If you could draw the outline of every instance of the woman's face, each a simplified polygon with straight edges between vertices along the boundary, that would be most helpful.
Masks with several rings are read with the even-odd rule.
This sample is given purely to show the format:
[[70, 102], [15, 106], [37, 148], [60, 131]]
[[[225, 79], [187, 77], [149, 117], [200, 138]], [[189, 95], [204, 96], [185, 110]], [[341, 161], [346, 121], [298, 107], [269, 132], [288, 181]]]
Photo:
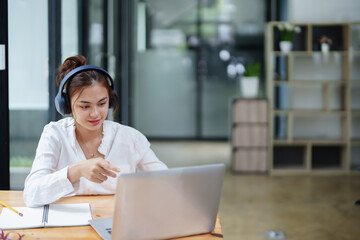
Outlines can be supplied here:
[[109, 97], [107, 89], [101, 84], [96, 82], [90, 86], [86, 87], [81, 91], [77, 92], [72, 96], [70, 98], [72, 109], [72, 113], [75, 120], [77, 124], [81, 127], [90, 131], [96, 131], [102, 128], [102, 123], [107, 117], [109, 106]]

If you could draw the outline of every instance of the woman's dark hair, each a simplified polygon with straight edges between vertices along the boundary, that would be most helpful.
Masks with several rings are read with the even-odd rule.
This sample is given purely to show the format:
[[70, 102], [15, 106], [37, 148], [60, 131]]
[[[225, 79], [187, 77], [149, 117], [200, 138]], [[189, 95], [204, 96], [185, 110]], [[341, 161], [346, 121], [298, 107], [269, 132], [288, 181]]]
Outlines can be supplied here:
[[[118, 97], [111, 87], [108, 82], [107, 77], [104, 73], [94, 70], [85, 70], [87, 71], [82, 71], [73, 76], [65, 85], [65, 89], [69, 97], [73, 96], [76, 93], [83, 90], [86, 87], [91, 86], [95, 82], [102, 84], [107, 89], [109, 97], [109, 108], [114, 107], [114, 114], [118, 107]], [[83, 65], [87, 65], [87, 61], [85, 57], [81, 55], [77, 55], [65, 59], [58, 69], [58, 73], [56, 77], [56, 82], [59, 87], [61, 82], [68, 73], [72, 70]]]

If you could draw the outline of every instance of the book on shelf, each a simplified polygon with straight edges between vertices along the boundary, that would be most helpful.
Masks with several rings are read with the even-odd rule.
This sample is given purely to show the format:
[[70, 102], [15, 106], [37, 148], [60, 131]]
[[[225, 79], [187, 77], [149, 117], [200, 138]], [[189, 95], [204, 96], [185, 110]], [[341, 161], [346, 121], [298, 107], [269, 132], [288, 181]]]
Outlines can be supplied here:
[[285, 56], [276, 56], [275, 59], [275, 68], [274, 75], [275, 73], [274, 79], [280, 81], [284, 81], [288, 79], [287, 72], [287, 57]]
[[275, 117], [275, 138], [281, 140], [282, 140], [286, 138], [287, 124], [287, 117], [283, 115], [280, 115]]
[[[287, 85], [280, 85], [282, 86], [277, 86], [276, 91], [276, 108], [280, 110], [285, 110], [289, 108], [288, 104], [289, 100], [288, 94], [289, 90]], [[275, 137], [278, 139], [285, 139], [287, 126], [286, 121], [287, 117], [284, 115], [277, 115], [279, 116], [275, 116]]]
[[52, 204], [41, 207], [30, 208], [28, 207], [13, 207], [18, 211], [24, 215], [20, 216], [16, 213], [7, 208], [3, 207], [0, 217], [0, 228], [5, 230], [14, 229], [40, 228], [47, 227], [58, 227], [81, 226], [89, 225], [89, 220], [92, 219], [90, 204], [88, 203], [82, 203], [78, 204]]

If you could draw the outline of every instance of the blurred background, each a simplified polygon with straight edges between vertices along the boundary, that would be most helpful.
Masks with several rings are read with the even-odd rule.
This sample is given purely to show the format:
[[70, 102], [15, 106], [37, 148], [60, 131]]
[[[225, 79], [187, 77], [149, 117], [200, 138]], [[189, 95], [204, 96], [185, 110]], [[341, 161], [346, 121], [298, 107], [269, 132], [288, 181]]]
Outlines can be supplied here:
[[[277, 1], [207, 1], [183, 0], [116, 1], [102, 0], [74, 1], [70, 0], [56, 1], [39, 0], [35, 1], [25, 1], [17, 0], [8, 2], [9, 54], [10, 167], [30, 167], [35, 154], [36, 146], [44, 125], [49, 121], [59, 119], [52, 101], [56, 88], [53, 81], [56, 74], [56, 69], [66, 57], [81, 54], [87, 57], [89, 64], [98, 65], [108, 70], [115, 80], [115, 84], [121, 96], [120, 109], [115, 116], [115, 120], [134, 127], [142, 132], [151, 140], [164, 141], [197, 140], [218, 141], [227, 145], [231, 131], [231, 101], [240, 95], [239, 75], [234, 66], [243, 66], [249, 62], [264, 62], [264, 27], [267, 20], [276, 19], [286, 6]], [[22, 188], [23, 180], [17, 183], [15, 179], [11, 184], [11, 188]], [[264, 97], [264, 79], [262, 75], [259, 95]]]

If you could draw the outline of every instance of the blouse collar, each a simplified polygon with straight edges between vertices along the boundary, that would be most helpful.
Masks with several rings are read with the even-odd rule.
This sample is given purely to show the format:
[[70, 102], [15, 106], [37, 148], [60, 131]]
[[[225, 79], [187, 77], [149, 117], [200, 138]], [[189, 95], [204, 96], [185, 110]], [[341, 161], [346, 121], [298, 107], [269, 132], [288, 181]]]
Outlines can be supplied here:
[[[111, 132], [111, 127], [109, 123], [109, 120], [105, 120], [103, 123], [103, 138], [99, 146], [98, 151], [105, 156], [106, 159], [108, 153], [110, 149], [111, 141], [113, 133], [114, 134], [112, 130]], [[73, 148], [76, 149], [76, 143], [75, 124], [75, 120], [72, 118], [70, 118], [69, 125], [68, 131], [70, 143]]]

